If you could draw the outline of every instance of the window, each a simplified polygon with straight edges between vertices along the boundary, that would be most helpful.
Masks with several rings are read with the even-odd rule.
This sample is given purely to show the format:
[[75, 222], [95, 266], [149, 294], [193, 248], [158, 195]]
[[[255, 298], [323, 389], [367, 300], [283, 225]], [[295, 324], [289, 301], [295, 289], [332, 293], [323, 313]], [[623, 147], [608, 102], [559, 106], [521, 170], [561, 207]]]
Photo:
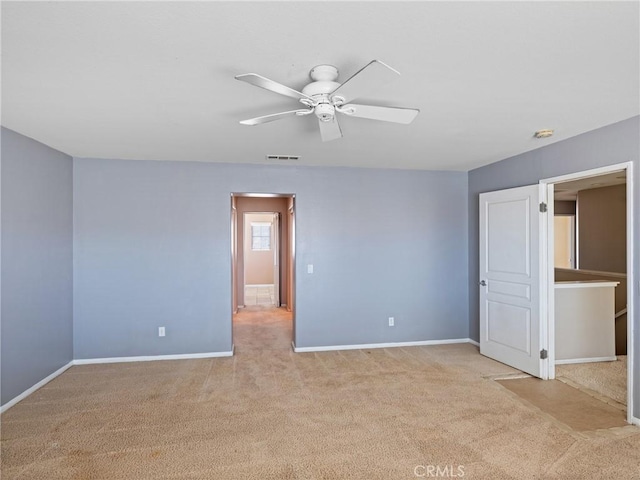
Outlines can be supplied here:
[[271, 249], [271, 223], [261, 222], [251, 222], [252, 250], [257, 251], [267, 251]]

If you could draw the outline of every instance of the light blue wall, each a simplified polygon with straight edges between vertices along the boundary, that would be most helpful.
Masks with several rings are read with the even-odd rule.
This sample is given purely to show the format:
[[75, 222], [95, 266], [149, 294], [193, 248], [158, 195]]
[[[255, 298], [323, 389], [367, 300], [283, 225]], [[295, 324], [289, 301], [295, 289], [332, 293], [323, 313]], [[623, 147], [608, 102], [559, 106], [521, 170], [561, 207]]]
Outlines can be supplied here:
[[[466, 272], [460, 271], [467, 263], [465, 248], [467, 237], [466, 173], [387, 170], [315, 169], [308, 172], [299, 169], [295, 183], [297, 216], [297, 291], [298, 335], [296, 347], [467, 338], [469, 328], [459, 319], [468, 309], [459, 303], [468, 298], [465, 286]], [[395, 316], [395, 327], [388, 328], [388, 316]], [[305, 266], [310, 263], [314, 265], [314, 274], [307, 274]]]
[[[230, 193], [235, 192], [263, 192], [296, 194], [297, 313], [295, 342], [297, 347], [468, 338], [467, 255], [467, 173], [337, 168], [290, 167], [204, 163], [74, 159], [74, 308], [75, 355], [76, 359], [124, 356], [227, 351], [231, 348], [230, 249]], [[167, 337], [157, 337], [157, 326], [167, 327]], [[387, 327], [387, 316], [395, 316], [396, 327]], [[305, 273], [308, 263], [314, 264], [314, 274]]]
[[[472, 338], [479, 340], [479, 299], [478, 226], [479, 220], [478, 193], [538, 183], [539, 180], [614, 164], [633, 161], [634, 203], [636, 207], [634, 212], [636, 252], [634, 263], [634, 273], [636, 283], [640, 282], [640, 255], [637, 248], [640, 243], [640, 117], [633, 118], [522, 154], [469, 172], [469, 312], [469, 330]], [[636, 357], [635, 373], [640, 374], [640, 284], [634, 295], [636, 308], [634, 318], [636, 328], [635, 351], [639, 353]], [[634, 413], [640, 412], [640, 375], [636, 375], [634, 393], [636, 401]]]
[[6, 403], [72, 360], [72, 158], [10, 130], [2, 128], [1, 135], [1, 265], [1, 404]]

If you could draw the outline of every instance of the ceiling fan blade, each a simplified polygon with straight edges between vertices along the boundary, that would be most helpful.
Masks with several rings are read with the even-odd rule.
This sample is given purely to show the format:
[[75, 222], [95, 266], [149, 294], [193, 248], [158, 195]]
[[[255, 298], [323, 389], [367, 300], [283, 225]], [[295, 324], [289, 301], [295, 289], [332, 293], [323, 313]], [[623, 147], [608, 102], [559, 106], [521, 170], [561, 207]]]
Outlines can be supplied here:
[[342, 133], [336, 116], [334, 116], [332, 120], [327, 122], [319, 120], [320, 131], [323, 143], [325, 142], [341, 138], [342, 137]]
[[303, 98], [310, 99], [312, 98], [291, 88], [269, 79], [260, 75], [252, 73], [248, 73], [235, 76], [235, 79], [245, 82], [276, 93], [297, 99], [301, 99]]
[[267, 123], [285, 118], [291, 116], [301, 115], [309, 113], [309, 109], [303, 109], [299, 110], [295, 110], [268, 115], [240, 121], [240, 124], [247, 125], [255, 125]]
[[[349, 116], [384, 121], [405, 124], [410, 124], [418, 114], [420, 110], [416, 109], [393, 107], [387, 107], [351, 104], [340, 107], [348, 112], [344, 112]], [[354, 110], [352, 112], [348, 111], [352, 109]]]
[[373, 60], [347, 80], [329, 95], [332, 97], [339, 96], [343, 98], [345, 103], [349, 102], [358, 98], [364, 97], [374, 92], [384, 85], [397, 77], [400, 73], [382, 62], [377, 60]]

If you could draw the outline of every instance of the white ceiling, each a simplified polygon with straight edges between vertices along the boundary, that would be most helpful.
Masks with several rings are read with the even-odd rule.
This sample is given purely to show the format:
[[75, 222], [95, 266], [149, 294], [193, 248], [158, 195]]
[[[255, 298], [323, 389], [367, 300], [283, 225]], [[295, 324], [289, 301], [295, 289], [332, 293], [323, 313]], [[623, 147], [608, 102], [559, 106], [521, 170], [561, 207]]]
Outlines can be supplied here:
[[[301, 155], [298, 164], [453, 170], [467, 170], [640, 114], [639, 2], [177, 2], [2, 2], [2, 125], [77, 157], [267, 163], [266, 154]], [[358, 103], [416, 107], [422, 112], [410, 126], [341, 117], [344, 139], [322, 144], [314, 117], [297, 117], [253, 127], [237, 124], [240, 119], [299, 108], [297, 101], [234, 80], [234, 75], [253, 71], [300, 90], [308, 81], [309, 68], [326, 62], [338, 66], [343, 81], [372, 59], [381, 60], [403, 73], [396, 82]], [[549, 139], [534, 140], [534, 130], [552, 127], [557, 133]]]

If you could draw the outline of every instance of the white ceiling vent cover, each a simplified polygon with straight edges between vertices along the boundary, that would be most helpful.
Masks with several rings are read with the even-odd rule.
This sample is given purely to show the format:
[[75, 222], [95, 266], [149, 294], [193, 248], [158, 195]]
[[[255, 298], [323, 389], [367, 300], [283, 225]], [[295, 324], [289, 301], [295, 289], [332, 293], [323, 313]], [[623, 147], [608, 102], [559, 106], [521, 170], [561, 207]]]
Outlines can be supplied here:
[[268, 160], [280, 160], [291, 161], [295, 161], [299, 160], [300, 157], [297, 155], [267, 155], [266, 158]]

